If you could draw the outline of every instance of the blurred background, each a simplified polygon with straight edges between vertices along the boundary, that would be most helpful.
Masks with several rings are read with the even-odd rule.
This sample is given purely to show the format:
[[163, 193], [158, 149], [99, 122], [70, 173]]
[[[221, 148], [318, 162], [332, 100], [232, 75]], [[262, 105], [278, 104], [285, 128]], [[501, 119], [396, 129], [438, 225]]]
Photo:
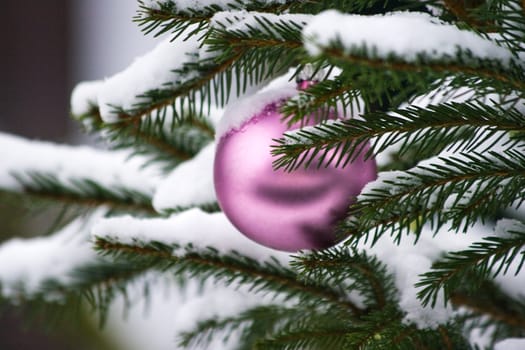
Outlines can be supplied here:
[[[55, 0], [37, 1], [1, 0], [0, 37], [1, 41], [0, 68], [0, 132], [7, 132], [30, 138], [73, 144], [89, 142], [81, 133], [79, 126], [69, 118], [69, 99], [72, 88], [80, 81], [101, 79], [112, 75], [125, 68], [137, 56], [146, 52], [154, 46], [158, 39], [144, 36], [132, 19], [137, 9], [137, 0]], [[102, 333], [98, 328], [97, 322], [88, 315], [79, 315], [77, 324], [59, 324], [50, 328], [46, 317], [28, 322], [26, 314], [6, 305], [0, 305], [0, 349], [7, 350], [56, 349], [144, 349], [139, 340], [125, 334], [133, 321], [119, 328], [122, 318], [121, 312]], [[0, 193], [0, 227], [0, 242], [16, 236], [29, 237], [44, 234], [51, 224], [48, 218], [54, 216], [48, 210], [20, 200], [15, 196]], [[139, 323], [134, 326], [144, 329], [145, 325]], [[136, 318], [141, 320], [143, 315]]]

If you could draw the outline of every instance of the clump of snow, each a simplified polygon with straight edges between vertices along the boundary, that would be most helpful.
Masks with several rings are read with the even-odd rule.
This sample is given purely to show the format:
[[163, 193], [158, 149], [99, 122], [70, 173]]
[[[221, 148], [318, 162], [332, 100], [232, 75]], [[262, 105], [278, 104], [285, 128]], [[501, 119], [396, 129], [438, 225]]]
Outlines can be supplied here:
[[[237, 8], [243, 4], [238, 2], [234, 0], [144, 0], [144, 6], [154, 9], [159, 9], [161, 3], [168, 3], [173, 4], [178, 11], [201, 11], [208, 7], [218, 8], [225, 9], [230, 9]], [[284, 4], [287, 0], [268, 0], [264, 1], [260, 1], [261, 3], [274, 4]]]
[[183, 163], [177, 167], [161, 182], [156, 191], [153, 200], [153, 205], [156, 210], [160, 212], [171, 209], [180, 208], [210, 204], [216, 202], [216, 198], [213, 179], [213, 164], [215, 153], [215, 144], [212, 143], [201, 150], [194, 158]]
[[163, 2], [167, 2], [167, 0], [163, 1], [164, 0], [142, 0], [143, 5], [148, 8], [155, 10], [159, 10], [160, 9]]
[[281, 100], [297, 95], [298, 91], [292, 78], [294, 71], [290, 70], [288, 73], [274, 80], [265, 87], [255, 94], [247, 97], [242, 98], [234, 103], [230, 103], [225, 110], [222, 118], [216, 128], [216, 140], [218, 140], [227, 133], [233, 130], [241, 128], [241, 126], [262, 111], [269, 104], [278, 102]]
[[498, 220], [494, 229], [494, 232], [496, 236], [501, 237], [509, 237], [512, 233], [513, 232], [525, 232], [525, 225], [521, 222], [517, 220], [511, 219], [502, 219]]
[[[118, 122], [118, 114], [115, 110], [116, 106], [125, 110], [131, 109], [138, 103], [145, 100], [138, 96], [150, 90], [162, 88], [164, 84], [175, 83], [192, 78], [195, 73], [190, 72], [182, 74], [173, 72], [173, 70], [180, 69], [189, 62], [194, 62], [198, 59], [199, 43], [194, 36], [185, 41], [181, 39], [171, 42], [169, 38], [164, 39], [150, 52], [136, 59], [128, 68], [106, 80], [98, 90], [98, 104], [102, 119], [106, 122]], [[78, 107], [74, 104], [73, 109]]]
[[360, 248], [365, 250], [369, 253], [375, 254], [387, 267], [389, 272], [393, 274], [396, 286], [399, 291], [399, 305], [406, 313], [404, 321], [408, 323], [414, 323], [421, 328], [430, 327], [434, 328], [446, 322], [456, 314], [451, 305], [444, 306], [443, 295], [439, 293], [437, 302], [434, 308], [429, 306], [423, 307], [417, 297], [419, 290], [414, 286], [420, 279], [420, 275], [430, 270], [432, 263], [439, 258], [444, 252], [465, 249], [476, 240], [479, 240], [488, 229], [482, 226], [477, 226], [468, 234], [457, 234], [444, 228], [434, 237], [433, 232], [428, 228], [424, 228], [417, 243], [413, 244], [417, 236], [404, 237], [398, 246], [393, 240], [386, 236], [381, 239], [372, 247], [368, 244], [362, 243]]
[[78, 116], [89, 113], [92, 107], [97, 105], [98, 93], [104, 81], [98, 80], [96, 81], [91, 81], [79, 83], [73, 90], [71, 97], [71, 110], [72, 114]]
[[190, 244], [198, 248], [213, 247], [222, 253], [227, 254], [235, 251], [259, 260], [266, 260], [272, 256], [286, 262], [288, 261], [288, 254], [264, 247], [248, 239], [233, 227], [223, 213], [207, 213], [195, 208], [173, 215], [168, 218], [154, 218], [144, 219], [127, 216], [103, 219], [93, 227], [92, 232], [93, 236], [107, 238], [126, 244], [136, 244], [136, 241], [143, 242], [156, 241], [167, 244], [176, 244], [184, 246]]
[[76, 268], [96, 260], [96, 254], [88, 241], [88, 232], [94, 221], [102, 216], [102, 211], [98, 211], [89, 218], [79, 218], [51, 236], [28, 239], [14, 238], [0, 245], [0, 278], [2, 295], [9, 297], [14, 297], [21, 292], [28, 295], [38, 293], [43, 282], [53, 280], [63, 283], [67, 283], [72, 280], [71, 272]]
[[75, 187], [74, 180], [88, 179], [108, 188], [124, 188], [143, 193], [151, 196], [161, 177], [161, 171], [153, 166], [143, 167], [145, 160], [138, 156], [131, 158], [129, 152], [117, 151], [96, 150], [86, 146], [73, 146], [59, 145], [48, 142], [27, 140], [16, 136], [0, 133], [0, 188], [15, 190], [21, 190], [22, 186], [12, 174], [17, 174], [23, 177], [27, 172], [36, 172], [55, 176], [62, 183]]
[[214, 14], [210, 21], [210, 26], [232, 32], [237, 32], [237, 31], [249, 33], [256, 29], [274, 35], [278, 38], [282, 38], [281, 34], [277, 31], [272, 29], [269, 25], [261, 25], [260, 22], [265, 23], [269, 22], [278, 25], [281, 23], [290, 23], [292, 22], [301, 25], [306, 25], [313, 17], [312, 15], [300, 14], [279, 14], [265, 13], [253, 11], [222, 11]]
[[495, 350], [520, 350], [525, 349], [525, 339], [523, 338], [509, 338], [504, 340], [503, 340], [495, 344], [494, 349]]
[[381, 15], [370, 16], [342, 14], [334, 10], [328, 10], [316, 16], [303, 30], [303, 35], [306, 49], [312, 55], [318, 55], [327, 47], [339, 41], [347, 49], [363, 47], [365, 44], [368, 49], [373, 49], [374, 54], [382, 58], [387, 58], [392, 53], [409, 61], [415, 61], [421, 53], [430, 58], [439, 59], [446, 57], [455, 57], [460, 51], [464, 52], [468, 50], [476, 57], [484, 59], [496, 59], [508, 64], [512, 57], [511, 52], [489, 40], [483, 38], [470, 31], [458, 29], [456, 26], [442, 22], [438, 19], [424, 13], [408, 12], [398, 12]]

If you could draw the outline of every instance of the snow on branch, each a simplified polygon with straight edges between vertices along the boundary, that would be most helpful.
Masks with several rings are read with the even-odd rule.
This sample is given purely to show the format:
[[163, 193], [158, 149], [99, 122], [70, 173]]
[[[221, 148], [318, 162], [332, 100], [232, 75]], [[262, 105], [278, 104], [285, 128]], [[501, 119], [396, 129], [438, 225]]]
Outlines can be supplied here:
[[86, 222], [86, 218], [79, 218], [51, 236], [28, 239], [14, 238], [0, 246], [0, 275], [1, 295], [9, 297], [22, 293], [29, 296], [40, 292], [44, 282], [52, 280], [65, 285], [73, 279], [72, 273], [76, 268], [87, 264], [96, 261], [96, 254], [88, 240], [88, 231], [95, 220], [101, 217], [102, 210], [92, 215]]
[[494, 59], [506, 65], [510, 62], [512, 55], [510, 51], [467, 30], [460, 30], [456, 26], [445, 23], [424, 13], [404, 12], [398, 12], [385, 15], [368, 16], [343, 14], [330, 10], [317, 15], [303, 31], [305, 47], [311, 55], [319, 55], [324, 49], [336, 44], [341, 45], [347, 50], [357, 49], [365, 47], [369, 49], [378, 57], [385, 59], [392, 55], [400, 57], [407, 61], [417, 61], [421, 55], [431, 59], [452, 59], [462, 52], [467, 52], [479, 59]]
[[144, 160], [139, 157], [130, 158], [129, 152], [97, 150], [84, 146], [73, 146], [59, 145], [47, 142], [27, 140], [16, 136], [0, 133], [0, 187], [8, 190], [21, 191], [24, 187], [19, 179], [24, 179], [30, 182], [32, 177], [27, 174], [36, 173], [51, 175], [60, 183], [74, 188], [78, 180], [89, 180], [107, 188], [124, 188], [151, 196], [160, 179], [160, 172], [151, 166], [147, 168], [142, 167]]
[[156, 210], [160, 212], [196, 206], [207, 206], [216, 202], [216, 198], [213, 180], [213, 163], [215, 152], [215, 144], [210, 144], [203, 149], [199, 154], [192, 159], [185, 162], [173, 170], [160, 184], [155, 193], [153, 200], [153, 204]]
[[104, 83], [104, 81], [100, 80], [95, 81], [81, 82], [76, 86], [72, 92], [71, 99], [71, 111], [73, 115], [79, 116], [84, 115], [90, 113], [92, 109], [97, 107], [98, 103], [97, 104], [99, 90], [100, 90]]
[[[186, 11], [193, 12], [202, 11], [208, 9], [221, 9], [225, 10], [230, 9], [236, 9], [243, 8], [243, 1], [235, 0], [143, 0], [144, 7], [145, 6], [152, 9], [160, 9], [162, 5], [166, 6], [169, 5], [175, 8], [179, 11]], [[256, 0], [249, 3], [256, 3], [262, 6], [262, 5], [285, 4], [287, 0]]]
[[[186, 64], [197, 61], [199, 44], [195, 38], [191, 38], [185, 41], [179, 40], [172, 42], [167, 38], [158, 44], [152, 51], [136, 59], [128, 68], [106, 80], [98, 89], [97, 100], [101, 116], [104, 121], [109, 123], [118, 121], [120, 112], [134, 109], [139, 103], [148, 101], [142, 95], [149, 91], [164, 88], [166, 84], [179, 84], [194, 77], [196, 73], [183, 68]], [[78, 95], [74, 95], [72, 101], [72, 111], [81, 111], [86, 104], [85, 100], [78, 98]], [[76, 94], [85, 93], [86, 98], [92, 97], [86, 92], [87, 86]]]
[[[312, 15], [302, 14], [279, 14], [265, 13], [253, 11], [222, 11], [214, 14], [210, 21], [212, 28], [222, 29], [229, 32], [246, 33], [246, 35], [251, 35], [264, 33], [284, 40], [286, 37], [285, 33], [299, 30], [309, 22], [313, 17]], [[299, 42], [301, 38], [297, 38]]]
[[107, 239], [122, 244], [131, 244], [157, 242], [168, 245], [186, 246], [191, 245], [196, 248], [212, 247], [220, 253], [228, 254], [234, 251], [249, 257], [262, 261], [272, 257], [278, 258], [282, 261], [288, 262], [288, 254], [264, 247], [248, 239], [235, 229], [222, 213], [216, 213], [208, 214], [196, 208], [172, 216], [168, 218], [159, 218], [141, 219], [128, 216], [108, 218], [100, 221], [93, 227], [92, 233], [95, 238]]

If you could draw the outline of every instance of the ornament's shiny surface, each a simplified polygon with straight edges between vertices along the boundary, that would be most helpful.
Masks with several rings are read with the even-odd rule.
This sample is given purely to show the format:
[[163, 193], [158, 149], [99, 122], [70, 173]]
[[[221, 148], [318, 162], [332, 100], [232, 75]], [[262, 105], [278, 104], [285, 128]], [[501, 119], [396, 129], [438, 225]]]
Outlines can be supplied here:
[[231, 222], [247, 237], [263, 245], [280, 250], [295, 251], [302, 249], [319, 249], [328, 247], [336, 243], [334, 229], [337, 222], [344, 218], [349, 206], [367, 183], [376, 178], [377, 171], [374, 159], [365, 161], [362, 155], [344, 168], [327, 167], [300, 169], [291, 173], [272, 169], [271, 145], [275, 143], [272, 139], [278, 138], [288, 129], [281, 119], [277, 104], [268, 104], [264, 110], [244, 123], [240, 129], [231, 130], [220, 139], [217, 148], [214, 166], [214, 179], [217, 198], [222, 209]]

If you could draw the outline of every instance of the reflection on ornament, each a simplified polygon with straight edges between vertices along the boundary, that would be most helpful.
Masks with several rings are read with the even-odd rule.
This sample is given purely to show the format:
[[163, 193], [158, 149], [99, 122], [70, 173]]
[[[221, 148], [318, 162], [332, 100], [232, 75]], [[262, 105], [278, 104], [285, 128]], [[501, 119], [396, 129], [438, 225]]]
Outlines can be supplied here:
[[[376, 178], [377, 171], [374, 159], [364, 160], [364, 152], [354, 161], [343, 168], [328, 167], [300, 169], [292, 172], [273, 169], [271, 151], [272, 140], [281, 137], [284, 132], [299, 127], [295, 125], [289, 128], [282, 121], [282, 116], [279, 112], [279, 102], [269, 103], [262, 111], [243, 123], [240, 128], [231, 130], [222, 136], [218, 143], [214, 166], [214, 180], [217, 197], [222, 210], [232, 223], [247, 237], [265, 246], [286, 251], [296, 251], [302, 249], [320, 249], [335, 245], [336, 241], [335, 227], [338, 222], [346, 216], [348, 208], [365, 185]], [[308, 118], [311, 126], [316, 118]]]

